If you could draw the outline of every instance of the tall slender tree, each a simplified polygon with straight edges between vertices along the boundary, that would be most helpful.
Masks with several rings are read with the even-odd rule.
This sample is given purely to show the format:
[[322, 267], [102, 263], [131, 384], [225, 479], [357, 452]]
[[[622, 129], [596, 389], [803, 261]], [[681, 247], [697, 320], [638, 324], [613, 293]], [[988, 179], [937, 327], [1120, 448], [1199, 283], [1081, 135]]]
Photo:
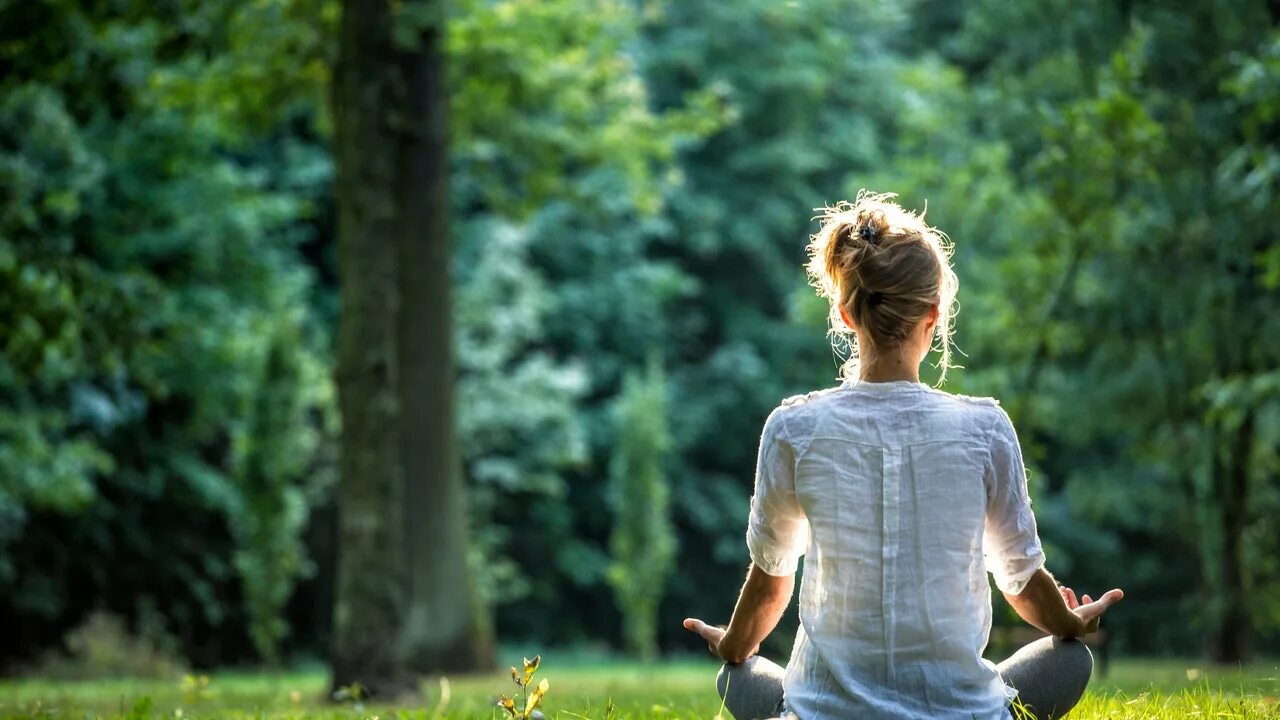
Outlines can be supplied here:
[[468, 572], [463, 488], [455, 437], [450, 303], [447, 138], [441, 3], [434, 0], [390, 4], [377, 0], [345, 0], [334, 89], [342, 310], [337, 367], [343, 430], [339, 499], [340, 543], [332, 666], [334, 687], [357, 683], [378, 696], [411, 692], [418, 672], [467, 669], [487, 664], [491, 653], [488, 626]]

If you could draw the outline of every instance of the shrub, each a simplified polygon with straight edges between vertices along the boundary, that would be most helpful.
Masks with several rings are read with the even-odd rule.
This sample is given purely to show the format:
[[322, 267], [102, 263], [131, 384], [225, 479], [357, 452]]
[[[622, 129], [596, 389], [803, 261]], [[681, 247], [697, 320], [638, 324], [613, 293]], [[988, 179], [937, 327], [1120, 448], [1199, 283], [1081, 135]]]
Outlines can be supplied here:
[[177, 641], [164, 630], [158, 615], [154, 612], [142, 614], [136, 631], [131, 633], [121, 618], [110, 613], [95, 611], [87, 616], [82, 624], [67, 634], [64, 640], [65, 652], [49, 652], [33, 671], [32, 675], [68, 679], [119, 677], [175, 678], [186, 671], [179, 654]]
[[661, 367], [655, 359], [643, 376], [633, 374], [627, 378], [617, 408], [617, 443], [610, 470], [611, 479], [610, 498], [614, 519], [611, 546], [613, 561], [607, 574], [624, 621], [624, 640], [628, 649], [645, 659], [652, 659], [657, 653], [657, 611], [675, 557], [676, 541], [669, 510], [669, 491], [663, 471], [664, 458], [670, 446], [666, 418], [666, 381]]

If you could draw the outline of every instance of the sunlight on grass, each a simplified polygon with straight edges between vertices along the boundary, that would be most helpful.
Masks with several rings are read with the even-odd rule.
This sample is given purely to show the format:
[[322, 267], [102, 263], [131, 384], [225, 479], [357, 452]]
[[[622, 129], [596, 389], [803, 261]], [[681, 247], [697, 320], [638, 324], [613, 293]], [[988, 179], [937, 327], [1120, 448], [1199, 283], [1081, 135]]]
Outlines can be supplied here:
[[[43, 679], [0, 681], [0, 718], [90, 719], [99, 717], [114, 720], [229, 718], [364, 720], [368, 718], [415, 720], [501, 717], [494, 703], [499, 692], [509, 692], [511, 678], [505, 673], [424, 681], [422, 700], [406, 706], [335, 704], [328, 701], [326, 675], [320, 671], [273, 673], [216, 672], [205, 685], [197, 678], [182, 681], [136, 680], [58, 681]], [[1095, 677], [1088, 696], [1070, 717], [1079, 720], [1150, 718], [1280, 718], [1280, 671], [1274, 663], [1245, 668], [1207, 666], [1185, 661], [1158, 660], [1146, 661], [1124, 660], [1113, 664], [1105, 677]], [[714, 718], [723, 712], [712, 684], [717, 665], [710, 660], [682, 660], [649, 666], [617, 660], [579, 659], [547, 653], [543, 672], [554, 687], [542, 706], [548, 719], [566, 720]]]

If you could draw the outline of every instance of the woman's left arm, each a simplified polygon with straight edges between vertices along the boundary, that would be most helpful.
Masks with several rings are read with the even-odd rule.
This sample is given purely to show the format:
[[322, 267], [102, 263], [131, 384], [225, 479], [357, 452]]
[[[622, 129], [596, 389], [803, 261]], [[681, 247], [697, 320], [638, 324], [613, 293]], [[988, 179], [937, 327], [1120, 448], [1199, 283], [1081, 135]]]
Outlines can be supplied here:
[[741, 663], [757, 653], [760, 644], [778, 624], [791, 599], [794, 587], [794, 574], [775, 576], [767, 574], [753, 563], [741, 591], [730, 623], [727, 630], [716, 627], [694, 618], [689, 618], [684, 621], [685, 628], [702, 636], [717, 655], [730, 664]]
[[757, 652], [760, 643], [776, 626], [790, 601], [799, 560], [806, 550], [809, 537], [809, 524], [796, 494], [794, 449], [786, 431], [782, 407], [770, 414], [762, 432], [746, 537], [751, 564], [727, 631], [691, 617], [683, 622], [685, 628], [702, 636], [716, 653], [731, 664], [743, 662]]

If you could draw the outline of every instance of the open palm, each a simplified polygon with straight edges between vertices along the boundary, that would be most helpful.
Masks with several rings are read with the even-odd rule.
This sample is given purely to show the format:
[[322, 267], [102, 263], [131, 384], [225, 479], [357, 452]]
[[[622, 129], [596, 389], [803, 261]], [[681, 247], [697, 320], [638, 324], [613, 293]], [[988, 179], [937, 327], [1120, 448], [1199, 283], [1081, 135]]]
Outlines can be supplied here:
[[1119, 589], [1112, 589], [1094, 601], [1089, 594], [1084, 594], [1078, 598], [1072, 588], [1063, 586], [1059, 588], [1063, 598], [1069, 609], [1084, 621], [1084, 629], [1083, 634], [1089, 634], [1097, 631], [1101, 617], [1110, 606], [1123, 599], [1124, 595], [1123, 591]]
[[[719, 645], [727, 631], [722, 627], [710, 625], [702, 620], [694, 618], [686, 618], [683, 622], [683, 628], [700, 636], [707, 642], [708, 648], [714, 655], [721, 656]], [[758, 652], [758, 645], [748, 654], [753, 655]]]

